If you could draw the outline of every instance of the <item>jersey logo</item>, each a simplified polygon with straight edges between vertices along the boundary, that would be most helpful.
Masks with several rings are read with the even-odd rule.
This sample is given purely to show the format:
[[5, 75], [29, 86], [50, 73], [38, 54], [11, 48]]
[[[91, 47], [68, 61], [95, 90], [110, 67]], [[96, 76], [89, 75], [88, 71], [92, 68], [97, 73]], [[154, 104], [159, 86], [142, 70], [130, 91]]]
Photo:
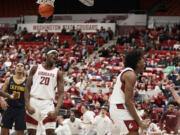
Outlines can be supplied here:
[[129, 125], [129, 129], [132, 129], [133, 128], [133, 124], [131, 122]]

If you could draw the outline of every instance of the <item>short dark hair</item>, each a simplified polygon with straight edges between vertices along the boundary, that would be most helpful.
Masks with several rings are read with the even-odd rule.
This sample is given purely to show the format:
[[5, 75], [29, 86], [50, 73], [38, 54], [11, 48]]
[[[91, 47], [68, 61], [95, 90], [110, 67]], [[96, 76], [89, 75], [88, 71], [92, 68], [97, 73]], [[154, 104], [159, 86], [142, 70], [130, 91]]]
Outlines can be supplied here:
[[89, 109], [89, 106], [87, 104], [83, 103], [82, 103], [81, 107], [83, 107], [83, 106], [87, 109]]
[[168, 103], [168, 105], [172, 105], [176, 106], [178, 104], [176, 102], [172, 101]]
[[19, 61], [17, 62], [15, 68], [17, 65], [17, 64], [21, 63], [21, 65], [22, 63], [25, 69], [25, 65], [23, 61]]
[[102, 106], [101, 109], [103, 109], [107, 111], [108, 111], [108, 107], [106, 106]]
[[142, 50], [140, 49], [135, 49], [127, 53], [126, 57], [125, 55], [124, 65], [125, 67], [129, 67], [135, 70], [138, 62], [139, 62], [144, 54]]
[[71, 109], [70, 111], [70, 115], [71, 113], [75, 114], [75, 110]]

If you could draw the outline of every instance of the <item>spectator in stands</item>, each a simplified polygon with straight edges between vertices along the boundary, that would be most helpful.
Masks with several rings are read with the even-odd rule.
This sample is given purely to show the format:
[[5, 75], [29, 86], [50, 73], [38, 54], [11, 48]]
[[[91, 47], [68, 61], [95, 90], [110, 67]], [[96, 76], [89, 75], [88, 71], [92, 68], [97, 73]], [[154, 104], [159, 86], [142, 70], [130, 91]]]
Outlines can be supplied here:
[[97, 135], [111, 135], [112, 122], [111, 120], [107, 115], [107, 107], [103, 106], [102, 105], [101, 110], [99, 115], [95, 117], [93, 125], [94, 125], [97, 133]]
[[173, 61], [173, 65], [177, 66], [180, 61], [180, 53], [178, 53], [177, 56], [174, 57], [172, 61]]
[[64, 25], [61, 31], [61, 34], [64, 35], [66, 35], [67, 34], [65, 26]]
[[24, 27], [21, 33], [23, 36], [27, 34], [28, 32], [26, 27]]
[[96, 41], [96, 35], [92, 35], [88, 36], [88, 42], [87, 40], [88, 43], [86, 44], [90, 45], [94, 45], [94, 50], [97, 50], [98, 46], [98, 43]]
[[54, 33], [52, 37], [50, 39], [51, 42], [55, 44], [59, 43], [59, 37], [57, 33]]
[[96, 103], [97, 100], [102, 106], [103, 102], [104, 96], [102, 92], [102, 90], [98, 90], [98, 92], [94, 95], [93, 99]]
[[159, 92], [161, 92], [161, 87], [160, 89], [161, 84], [160, 81], [157, 81], [155, 85], [154, 92], [155, 97], [157, 95], [158, 95]]
[[105, 43], [107, 43], [109, 38], [108, 32], [103, 28], [102, 28], [100, 33], [100, 37], [102, 37], [103, 38]]
[[177, 64], [175, 71], [176, 72], [180, 74], [180, 62], [178, 62], [178, 66]]
[[94, 110], [93, 111], [97, 117], [98, 113], [99, 114], [101, 106], [99, 102], [97, 101], [96, 101]]
[[116, 43], [118, 45], [122, 45], [120, 46], [124, 45], [123, 39], [121, 35], [118, 35], [118, 37]]
[[83, 99], [86, 104], [92, 104], [96, 102], [93, 100], [93, 98], [94, 94], [91, 92], [89, 88], [85, 88], [88, 90], [86, 91], [84, 91], [83, 95]]
[[38, 30], [35, 34], [35, 41], [43, 41], [41, 32], [39, 31]]
[[177, 77], [174, 71], [171, 71], [167, 76], [168, 79], [174, 83]]
[[155, 96], [153, 97], [154, 105], [152, 106], [157, 107], [165, 107], [165, 95], [164, 97], [162, 92], [159, 92], [156, 98]]
[[140, 131], [140, 134], [145, 135], [161, 135], [162, 133], [162, 132], [159, 128], [156, 123], [153, 122], [149, 116], [145, 119], [148, 119], [150, 122], [150, 124], [147, 130], [144, 130]]
[[109, 40], [112, 40], [114, 35], [114, 34], [111, 28], [109, 26], [107, 30], [109, 36]]
[[180, 42], [178, 41], [177, 40], [173, 47], [175, 50], [180, 50]]
[[22, 33], [22, 27], [18, 27], [19, 28], [15, 31], [15, 35], [16, 33], [17, 35]]
[[158, 65], [158, 67], [164, 68], [167, 67], [167, 63], [165, 58], [163, 57], [159, 60]]
[[101, 50], [97, 53], [100, 53], [100, 57], [109, 57], [109, 49], [104, 47], [103, 46], [102, 50]]
[[68, 32], [72, 35], [74, 35], [76, 32], [78, 34], [75, 28], [75, 26], [73, 26], [71, 30]]
[[71, 94], [70, 93], [66, 93], [66, 95], [64, 97], [63, 108], [66, 109], [72, 109], [70, 108], [74, 107], [73, 99], [71, 98]]
[[81, 134], [86, 135], [95, 135], [95, 133], [93, 129], [94, 118], [94, 114], [90, 111], [88, 110], [88, 106], [86, 104], [82, 104], [81, 109], [82, 115], [83, 113], [82, 117], [83, 131], [83, 133]]
[[145, 102], [142, 104], [142, 108], [145, 110], [147, 110], [151, 108], [152, 108], [152, 103], [151, 98], [147, 98]]
[[130, 45], [131, 46], [135, 48], [138, 48], [138, 44], [136, 43], [135, 38], [132, 38]]
[[84, 76], [80, 76], [80, 79], [79, 77], [77, 84], [76, 82], [76, 87], [79, 88], [80, 92], [80, 96], [82, 96], [83, 90], [85, 88], [86, 82], [83, 77]]
[[80, 93], [79, 90], [79, 88], [75, 86], [75, 83], [71, 84], [73, 85], [66, 91], [69, 93], [73, 96], [78, 97]]
[[130, 34], [128, 32], [128, 34], [124, 36], [124, 42], [125, 40], [124, 45], [129, 46], [130, 46], [130, 44], [132, 40], [132, 38]]
[[50, 41], [50, 38], [48, 30], [45, 30], [45, 32], [41, 34], [42, 41], [46, 42]]
[[146, 96], [145, 85], [143, 84], [141, 84], [140, 88], [138, 92], [138, 93], [140, 96], [141, 102], [144, 102], [146, 100]]
[[70, 118], [64, 120], [63, 123], [63, 124], [67, 124], [69, 127], [71, 131], [72, 135], [79, 135], [82, 131], [82, 121], [78, 118], [75, 117], [75, 112], [71, 110], [70, 113]]
[[62, 44], [64, 48], [69, 48], [69, 44], [67, 40], [64, 40]]
[[9, 67], [13, 64], [12, 63], [9, 57], [8, 57], [4, 64], [5, 68]]
[[58, 123], [59, 125], [55, 131], [56, 134], [59, 135], [72, 135], [71, 131], [68, 125], [69, 124], [65, 124], [63, 123], [64, 121], [64, 116], [60, 115], [59, 117], [58, 115], [57, 121], [58, 119]]
[[72, 36], [71, 41], [76, 41], [74, 42], [80, 43], [81, 41], [77, 32], [75, 31], [73, 35]]
[[144, 111], [142, 108], [140, 103], [139, 102], [136, 106], [138, 115], [141, 117], [143, 117]]
[[164, 112], [161, 118], [160, 122], [160, 126], [161, 130], [165, 130], [166, 133], [171, 134], [177, 134], [178, 132], [178, 128], [179, 128], [177, 124], [178, 124], [179, 116], [180, 118], [180, 113], [176, 110], [175, 109], [176, 104], [174, 102], [170, 102], [168, 105], [168, 110]]
[[109, 90], [109, 92], [105, 94], [108, 96], [109, 97], [110, 97], [112, 93], [113, 89], [113, 87], [110, 87]]
[[67, 71], [68, 71], [70, 66], [70, 62], [66, 62], [64, 66], [64, 70]]

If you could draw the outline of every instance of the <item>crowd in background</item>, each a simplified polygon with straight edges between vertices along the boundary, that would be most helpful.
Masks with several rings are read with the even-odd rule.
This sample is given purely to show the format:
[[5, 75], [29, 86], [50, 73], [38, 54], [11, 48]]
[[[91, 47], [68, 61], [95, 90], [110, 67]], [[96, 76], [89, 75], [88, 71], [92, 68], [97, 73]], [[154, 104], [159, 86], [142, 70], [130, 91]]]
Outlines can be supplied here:
[[[106, 116], [106, 122], [113, 126], [113, 121], [109, 118], [108, 110], [109, 103], [108, 101], [111, 94], [118, 75], [123, 68], [123, 60], [126, 53], [135, 48], [139, 48], [144, 49], [146, 61], [146, 67], [145, 72], [138, 76], [138, 81], [137, 86], [135, 89], [135, 102], [139, 115], [144, 119], [148, 118], [157, 126], [156, 130], [161, 131], [165, 130], [169, 133], [176, 133], [178, 129], [179, 111], [178, 104], [174, 104], [174, 100], [168, 86], [169, 84], [174, 83], [176, 91], [180, 94], [180, 25], [175, 24], [173, 27], [165, 26], [160, 26], [153, 29], [135, 30], [123, 35], [118, 35], [117, 41], [112, 44], [105, 47], [103, 45], [114, 38], [114, 34], [110, 28], [106, 30], [102, 28], [93, 33], [84, 33], [74, 28], [67, 32], [65, 28], [62, 29], [61, 33], [49, 33], [47, 30], [44, 32], [39, 31], [35, 33], [30, 33], [25, 29], [18, 28], [15, 32], [5, 33], [0, 33], [0, 79], [2, 86], [5, 79], [13, 74], [14, 70], [14, 66], [19, 60], [24, 62], [27, 76], [32, 66], [43, 62], [45, 58], [44, 50], [51, 45], [59, 51], [59, 55], [57, 65], [64, 73], [64, 83], [65, 93], [63, 106], [61, 107], [57, 123], [62, 126], [67, 124], [69, 127], [63, 127], [65, 132], [69, 129], [72, 134], [78, 134], [82, 129], [83, 131], [87, 128], [87, 124], [89, 121], [92, 127], [88, 127], [91, 131], [95, 128], [91, 128], [96, 125], [98, 133], [101, 128], [97, 126], [102, 114]], [[165, 113], [168, 111], [176, 111], [177, 118], [173, 120], [169, 120]], [[72, 128], [71, 121], [63, 118], [68, 118], [73, 119], [77, 117], [77, 123], [81, 123], [76, 129]], [[116, 131], [117, 125], [113, 127], [107, 127], [105, 133], [110, 134], [112, 128]], [[170, 121], [172, 125], [167, 125]], [[57, 132], [63, 129], [59, 128]], [[72, 129], [78, 131], [71, 131]]]

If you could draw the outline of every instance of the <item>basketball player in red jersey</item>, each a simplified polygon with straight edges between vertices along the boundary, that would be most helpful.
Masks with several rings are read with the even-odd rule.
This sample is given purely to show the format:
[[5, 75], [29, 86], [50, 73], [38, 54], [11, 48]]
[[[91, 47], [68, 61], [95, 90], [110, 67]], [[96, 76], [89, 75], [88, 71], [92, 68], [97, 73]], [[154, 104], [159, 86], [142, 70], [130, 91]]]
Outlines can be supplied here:
[[138, 115], [136, 111], [135, 107], [133, 103], [134, 92], [134, 88], [136, 83], [137, 76], [138, 74], [143, 72], [145, 65], [145, 61], [143, 57], [143, 53], [140, 49], [135, 49], [126, 55], [124, 63], [125, 69], [121, 71], [120, 75], [118, 77], [111, 96], [110, 99], [110, 113], [111, 117], [115, 123], [119, 126], [120, 130], [120, 135], [124, 134], [131, 135], [139, 135], [138, 130], [140, 126], [141, 129], [145, 129], [148, 128], [148, 121], [142, 121]]
[[[44, 65], [40, 64], [37, 66], [32, 67], [27, 83], [25, 90], [25, 100], [27, 112], [25, 118], [28, 131], [28, 135], [36, 135], [37, 128], [41, 127], [41, 129], [45, 128], [46, 134], [47, 135], [54, 135], [54, 130], [56, 126], [56, 117], [62, 104], [63, 100], [64, 88], [63, 81], [63, 77], [62, 73], [60, 73], [59, 69], [55, 67], [55, 63], [57, 59], [58, 55], [58, 54], [57, 50], [53, 49], [49, 49], [46, 53], [47, 53], [46, 60]], [[55, 98], [55, 90], [57, 87], [59, 98], [58, 96], [58, 101], [56, 107], [55, 109], [54, 104], [53, 102]]]

